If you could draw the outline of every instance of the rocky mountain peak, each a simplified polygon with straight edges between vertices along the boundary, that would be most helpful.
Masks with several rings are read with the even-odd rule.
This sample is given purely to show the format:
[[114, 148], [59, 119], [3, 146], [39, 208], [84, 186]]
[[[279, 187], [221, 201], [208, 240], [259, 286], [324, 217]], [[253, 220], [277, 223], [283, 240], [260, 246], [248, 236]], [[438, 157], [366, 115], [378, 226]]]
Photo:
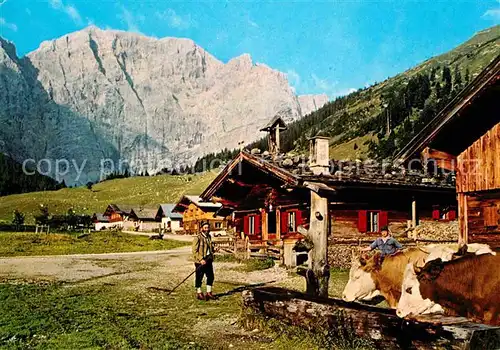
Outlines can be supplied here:
[[[82, 183], [100, 178], [104, 170], [124, 171], [124, 166], [133, 171], [147, 171], [152, 173], [166, 167], [173, 167], [193, 163], [199, 156], [225, 148], [236, 148], [239, 142], [249, 143], [261, 136], [259, 129], [278, 113], [290, 122], [299, 118], [312, 108], [318, 108], [323, 100], [312, 97], [296, 97], [283, 74], [264, 65], [254, 65], [249, 54], [241, 55], [224, 64], [191, 40], [175, 38], [150, 38], [141, 34], [90, 27], [41, 44], [39, 48], [23, 58], [23, 64], [15, 74], [13, 65], [0, 58], [0, 122], [7, 126], [0, 131], [0, 151], [11, 154], [20, 162], [29, 157], [37, 160], [47, 159], [46, 167], [49, 174], [55, 177], [57, 161], [63, 159], [69, 161], [68, 172], [63, 176], [67, 184]], [[4, 51], [17, 60], [13, 46], [1, 42]], [[18, 92], [10, 86], [18, 86]], [[10, 67], [8, 71], [1, 67]]]

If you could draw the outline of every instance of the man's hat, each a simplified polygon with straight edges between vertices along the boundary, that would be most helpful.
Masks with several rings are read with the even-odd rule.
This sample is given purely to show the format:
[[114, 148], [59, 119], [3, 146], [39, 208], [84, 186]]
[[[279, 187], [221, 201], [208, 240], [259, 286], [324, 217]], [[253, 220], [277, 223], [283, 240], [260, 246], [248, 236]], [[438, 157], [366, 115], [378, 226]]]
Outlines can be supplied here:
[[200, 226], [201, 229], [204, 225], [209, 225], [210, 226], [208, 221], [201, 221]]

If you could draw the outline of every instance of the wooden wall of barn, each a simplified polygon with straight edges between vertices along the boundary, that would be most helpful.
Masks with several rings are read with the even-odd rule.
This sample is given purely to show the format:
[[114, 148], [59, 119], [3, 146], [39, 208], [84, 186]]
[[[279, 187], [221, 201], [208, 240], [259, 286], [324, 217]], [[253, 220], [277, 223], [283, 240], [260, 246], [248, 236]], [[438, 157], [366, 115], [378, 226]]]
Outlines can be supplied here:
[[493, 127], [456, 158], [458, 167], [456, 183], [458, 195], [461, 231], [460, 240], [464, 242], [479, 242], [488, 243], [494, 246], [500, 246], [500, 122]]
[[473, 143], [472, 145], [457, 157], [457, 168], [458, 168], [456, 180], [457, 190], [458, 193], [472, 192], [479, 191], [496, 190], [500, 189], [500, 123], [498, 123], [484, 135]]

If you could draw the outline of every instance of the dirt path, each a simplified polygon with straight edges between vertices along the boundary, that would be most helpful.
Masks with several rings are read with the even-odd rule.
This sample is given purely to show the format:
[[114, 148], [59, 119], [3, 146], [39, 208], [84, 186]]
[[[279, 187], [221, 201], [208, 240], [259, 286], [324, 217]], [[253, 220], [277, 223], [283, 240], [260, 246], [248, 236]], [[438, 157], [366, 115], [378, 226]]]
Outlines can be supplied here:
[[[53, 256], [18, 257], [0, 258], [0, 281], [10, 281], [14, 280], [37, 281], [83, 282], [88, 280], [103, 279], [130, 278], [139, 279], [151, 287], [165, 287], [179, 281], [194, 268], [190, 260], [190, 254], [191, 248], [188, 246], [166, 251], [154, 251], [123, 253], [67, 255]], [[238, 271], [236, 263], [215, 263], [216, 281], [237, 284], [259, 283], [273, 281], [282, 281], [290, 277], [284, 268], [276, 267], [263, 271], [245, 272]]]

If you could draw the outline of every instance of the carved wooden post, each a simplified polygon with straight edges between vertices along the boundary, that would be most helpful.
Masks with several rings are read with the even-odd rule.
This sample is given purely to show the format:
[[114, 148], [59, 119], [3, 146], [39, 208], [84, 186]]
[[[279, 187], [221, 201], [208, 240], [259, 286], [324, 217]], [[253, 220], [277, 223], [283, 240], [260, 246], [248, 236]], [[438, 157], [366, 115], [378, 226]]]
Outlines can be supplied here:
[[312, 274], [310, 270], [306, 277], [307, 285], [307, 290], [313, 294], [324, 297], [328, 297], [328, 283], [330, 274], [329, 270], [327, 245], [328, 235], [328, 200], [311, 190], [310, 223], [308, 233], [309, 239], [313, 242], [313, 247], [311, 255], [312, 265]]

